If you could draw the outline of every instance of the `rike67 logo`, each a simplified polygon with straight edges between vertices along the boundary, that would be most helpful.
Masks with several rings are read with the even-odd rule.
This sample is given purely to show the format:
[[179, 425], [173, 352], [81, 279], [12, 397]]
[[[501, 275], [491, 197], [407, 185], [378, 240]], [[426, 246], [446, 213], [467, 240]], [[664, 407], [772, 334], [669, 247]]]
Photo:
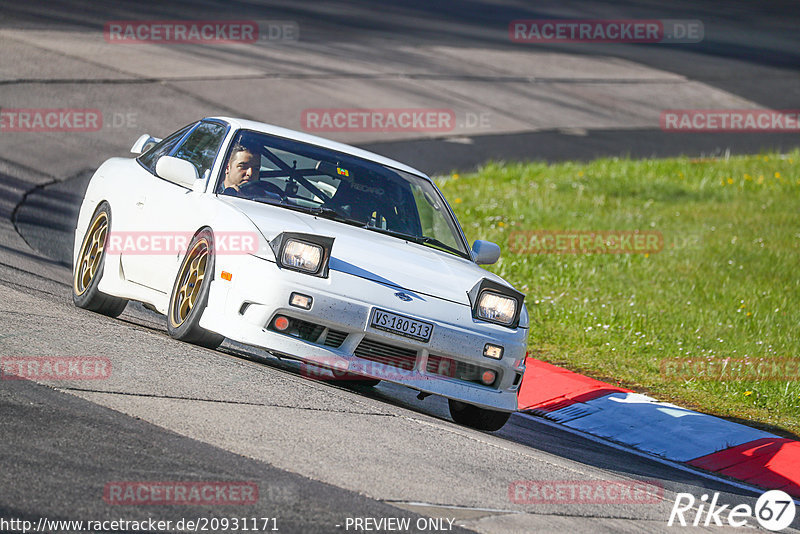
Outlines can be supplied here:
[[709, 502], [709, 495], [705, 494], [700, 497], [699, 502], [691, 493], [678, 493], [669, 517], [668, 526], [720, 526], [727, 524], [732, 527], [754, 527], [748, 520], [754, 518], [762, 528], [772, 531], [780, 531], [790, 526], [795, 518], [796, 506], [791, 496], [780, 490], [770, 490], [761, 495], [753, 508], [745, 503], [734, 506], [719, 503], [719, 493], [714, 493], [713, 498]]

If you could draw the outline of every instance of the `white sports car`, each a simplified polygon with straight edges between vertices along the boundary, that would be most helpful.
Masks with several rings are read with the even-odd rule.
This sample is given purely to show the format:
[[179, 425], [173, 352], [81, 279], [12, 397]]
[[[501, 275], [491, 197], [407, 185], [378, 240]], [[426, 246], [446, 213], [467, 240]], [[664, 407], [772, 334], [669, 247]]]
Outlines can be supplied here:
[[143, 134], [133, 146], [136, 159], [112, 158], [102, 164], [91, 179], [82, 204], [75, 234], [73, 299], [76, 306], [116, 317], [132, 299], [164, 314], [171, 337], [215, 349], [226, 338], [268, 350], [275, 355], [301, 360], [304, 368], [335, 370], [334, 376], [363, 379], [372, 384], [384, 380], [408, 386], [424, 397], [431, 394], [447, 397], [454, 421], [483, 430], [499, 430], [517, 408], [517, 395], [524, 372], [528, 318], [521, 294], [499, 277], [477, 266], [497, 262], [501, 249], [494, 243], [477, 240], [471, 248], [441, 192], [427, 175], [398, 162], [351, 146], [258, 122], [221, 117], [202, 119], [160, 140]]

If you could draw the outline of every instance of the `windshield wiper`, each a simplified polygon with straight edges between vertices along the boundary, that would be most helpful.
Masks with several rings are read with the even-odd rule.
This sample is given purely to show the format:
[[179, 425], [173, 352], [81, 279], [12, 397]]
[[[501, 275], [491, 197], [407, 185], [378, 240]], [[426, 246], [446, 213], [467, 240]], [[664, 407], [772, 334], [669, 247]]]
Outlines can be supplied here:
[[421, 236], [424, 240], [423, 244], [430, 245], [442, 248], [466, 259], [472, 259], [469, 255], [460, 250], [448, 245], [441, 241], [435, 238], [428, 236]]
[[428, 236], [419, 236], [373, 226], [365, 226], [366, 229], [371, 230], [407, 240], [422, 245], [427, 245], [444, 249], [466, 259], [472, 259], [463, 252], [435, 238]]
[[296, 206], [292, 206], [292, 208], [314, 215], [351, 225], [366, 228], [366, 222], [349, 217], [332, 208], [325, 206], [314, 207]]
[[[246, 199], [252, 201], [266, 204], [271, 205], [285, 207], [292, 207], [286, 201], [279, 197], [274, 198], [272, 197], [255, 197]], [[245, 197], [236, 197], [239, 198], [247, 198]]]
[[366, 227], [366, 223], [362, 221], [355, 219], [349, 217], [332, 208], [325, 206], [314, 207], [306, 206], [302, 206], [281, 198], [257, 197], [250, 200], [262, 203], [286, 208], [291, 210], [313, 215], [364, 228]]

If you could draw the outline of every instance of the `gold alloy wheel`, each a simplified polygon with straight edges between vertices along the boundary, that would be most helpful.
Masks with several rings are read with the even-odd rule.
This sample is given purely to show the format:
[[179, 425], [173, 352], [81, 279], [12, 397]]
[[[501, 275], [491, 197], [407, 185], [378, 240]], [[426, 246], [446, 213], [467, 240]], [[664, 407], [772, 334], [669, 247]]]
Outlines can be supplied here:
[[200, 239], [189, 252], [184, 260], [178, 277], [179, 285], [171, 304], [170, 319], [174, 328], [182, 325], [189, 315], [198, 298], [206, 272], [206, 268], [209, 256], [209, 242], [205, 239]]
[[105, 242], [108, 229], [108, 214], [102, 211], [96, 217], [86, 235], [78, 257], [78, 266], [75, 273], [74, 282], [74, 288], [76, 295], [80, 296], [88, 289], [99, 269], [105, 249]]

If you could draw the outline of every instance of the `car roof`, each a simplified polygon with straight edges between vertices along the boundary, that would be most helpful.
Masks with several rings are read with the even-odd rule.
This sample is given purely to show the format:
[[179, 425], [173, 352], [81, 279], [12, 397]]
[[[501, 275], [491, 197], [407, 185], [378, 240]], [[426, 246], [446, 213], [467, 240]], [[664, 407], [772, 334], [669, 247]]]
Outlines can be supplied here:
[[216, 119], [228, 122], [233, 128], [251, 130], [297, 141], [319, 146], [372, 161], [431, 180], [429, 176], [419, 170], [397, 161], [356, 147], [324, 138], [293, 130], [261, 122], [244, 119], [219, 116], [217, 117], [208, 117], [208, 119]]

